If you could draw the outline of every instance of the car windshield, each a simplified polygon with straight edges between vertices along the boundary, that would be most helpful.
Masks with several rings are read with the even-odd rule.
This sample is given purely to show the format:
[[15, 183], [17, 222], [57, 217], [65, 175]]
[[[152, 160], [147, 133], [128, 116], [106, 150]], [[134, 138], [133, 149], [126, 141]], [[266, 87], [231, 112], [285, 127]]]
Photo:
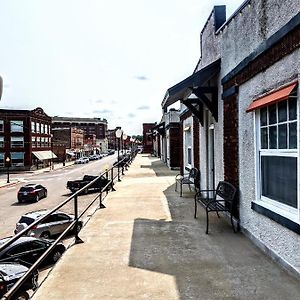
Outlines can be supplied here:
[[23, 216], [22, 216], [20, 220], [19, 219], [19, 223], [24, 223], [28, 225], [32, 224], [35, 220], [31, 218]]
[[32, 187], [21, 187], [20, 191], [22, 192], [27, 191], [32, 191], [35, 189]]

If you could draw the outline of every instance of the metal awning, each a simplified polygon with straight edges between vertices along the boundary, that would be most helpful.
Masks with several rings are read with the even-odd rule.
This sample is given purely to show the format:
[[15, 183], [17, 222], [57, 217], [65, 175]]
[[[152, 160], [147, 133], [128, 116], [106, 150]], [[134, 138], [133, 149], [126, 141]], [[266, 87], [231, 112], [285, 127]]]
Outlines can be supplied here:
[[45, 160], [50, 159], [57, 158], [57, 157], [52, 151], [48, 150], [44, 151], [33, 151], [33, 155], [34, 155], [40, 160]]
[[209, 65], [198, 71], [193, 74], [177, 84], [167, 90], [166, 94], [161, 104], [163, 109], [164, 109], [173, 104], [179, 100], [183, 100], [189, 97], [192, 92], [202, 86], [217, 73], [220, 71], [220, 67], [221, 59], [218, 59]]

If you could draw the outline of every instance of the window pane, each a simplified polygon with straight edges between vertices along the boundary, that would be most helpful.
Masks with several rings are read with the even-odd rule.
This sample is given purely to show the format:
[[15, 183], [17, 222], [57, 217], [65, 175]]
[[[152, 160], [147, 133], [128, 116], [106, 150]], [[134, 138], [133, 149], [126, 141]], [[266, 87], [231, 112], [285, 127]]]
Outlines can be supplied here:
[[278, 148], [281, 149], [286, 149], [287, 147], [287, 124], [283, 124], [278, 126]]
[[273, 124], [277, 123], [277, 117], [276, 108], [276, 104], [269, 106], [269, 124]]
[[297, 148], [297, 122], [294, 122], [289, 124], [289, 147], [290, 149], [294, 149]]
[[4, 130], [4, 121], [2, 120], [0, 120], [0, 132], [3, 132]]
[[262, 195], [271, 199], [290, 206], [297, 208], [297, 158], [293, 157], [269, 156], [261, 156], [261, 167], [262, 189]]
[[270, 126], [269, 129], [269, 144], [270, 142], [269, 147], [271, 149], [276, 149], [277, 147], [277, 126]]
[[295, 120], [297, 117], [297, 104], [296, 100], [298, 99], [295, 98], [290, 98], [289, 101], [289, 120]]
[[267, 125], [267, 108], [262, 108], [260, 111], [260, 118], [261, 126], [263, 126]]
[[11, 132], [23, 132], [23, 121], [10, 121], [11, 128]]
[[267, 128], [261, 128], [261, 148], [264, 149], [268, 149], [268, 133]]
[[282, 122], [287, 121], [287, 101], [282, 101], [278, 103], [278, 122]]

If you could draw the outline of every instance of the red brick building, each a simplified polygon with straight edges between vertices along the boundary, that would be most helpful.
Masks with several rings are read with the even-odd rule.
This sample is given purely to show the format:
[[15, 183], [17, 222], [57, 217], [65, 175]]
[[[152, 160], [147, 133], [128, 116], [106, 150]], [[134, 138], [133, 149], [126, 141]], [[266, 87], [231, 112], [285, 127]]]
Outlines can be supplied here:
[[156, 124], [154, 123], [143, 123], [143, 153], [152, 153], [153, 151], [153, 139], [152, 132], [153, 126], [154, 128]]
[[4, 170], [8, 166], [15, 170], [26, 170], [37, 167], [40, 165], [45, 166], [50, 165], [52, 160], [57, 157], [51, 152], [51, 118], [44, 112], [42, 108], [37, 108], [33, 110], [14, 110], [0, 109], [0, 170]]

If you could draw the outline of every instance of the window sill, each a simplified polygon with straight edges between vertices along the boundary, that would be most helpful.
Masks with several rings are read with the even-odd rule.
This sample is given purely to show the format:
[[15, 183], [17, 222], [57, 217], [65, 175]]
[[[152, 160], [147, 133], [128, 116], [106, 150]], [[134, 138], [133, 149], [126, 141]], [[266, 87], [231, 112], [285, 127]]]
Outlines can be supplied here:
[[266, 207], [268, 205], [264, 205], [264, 203], [251, 202], [251, 209], [269, 218], [283, 226], [298, 234], [300, 234], [300, 224], [297, 222], [279, 214], [273, 211]]

